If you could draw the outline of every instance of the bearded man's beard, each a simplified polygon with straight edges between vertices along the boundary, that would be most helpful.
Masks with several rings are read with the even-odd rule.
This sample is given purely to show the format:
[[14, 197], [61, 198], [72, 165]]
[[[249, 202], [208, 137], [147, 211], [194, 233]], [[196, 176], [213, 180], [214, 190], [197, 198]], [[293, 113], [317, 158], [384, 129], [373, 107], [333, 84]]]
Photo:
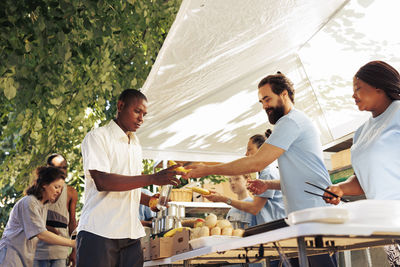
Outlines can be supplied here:
[[[268, 116], [269, 121], [273, 126], [283, 115], [284, 117], [284, 105], [283, 107], [282, 103], [277, 103], [279, 104], [277, 107], [273, 108], [269, 108], [265, 110]], [[273, 111], [270, 113], [267, 112], [271, 110]]]

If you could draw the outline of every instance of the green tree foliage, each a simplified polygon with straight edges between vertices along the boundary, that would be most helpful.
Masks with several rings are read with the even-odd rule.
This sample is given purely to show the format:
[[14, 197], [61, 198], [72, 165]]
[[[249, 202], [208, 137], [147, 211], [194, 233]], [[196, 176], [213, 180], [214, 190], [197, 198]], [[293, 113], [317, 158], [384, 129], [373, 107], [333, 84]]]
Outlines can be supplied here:
[[[31, 172], [38, 166], [44, 164], [44, 160], [50, 153], [57, 152], [64, 154], [69, 162], [70, 170], [69, 182], [77, 186], [81, 185], [83, 172], [80, 151], [80, 145], [86, 133], [94, 126], [100, 124], [113, 117], [115, 113], [116, 98], [123, 89], [130, 88], [138, 89], [144, 82], [179, 8], [181, 0], [158, 1], [142, 0], [1, 0], [0, 4], [0, 172], [0, 207], [4, 213], [4, 203], [19, 197], [32, 178]], [[1, 213], [1, 220], [7, 219], [7, 214]]]

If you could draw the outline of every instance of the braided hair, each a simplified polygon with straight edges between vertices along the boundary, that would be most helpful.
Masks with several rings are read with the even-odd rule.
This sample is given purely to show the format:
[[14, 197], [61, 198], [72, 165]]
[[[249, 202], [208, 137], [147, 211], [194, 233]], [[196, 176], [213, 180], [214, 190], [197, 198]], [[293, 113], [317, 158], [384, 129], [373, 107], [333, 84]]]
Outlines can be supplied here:
[[399, 72], [390, 65], [382, 61], [371, 61], [360, 68], [355, 75], [355, 77], [374, 87], [378, 88], [384, 91], [388, 97], [392, 100], [400, 100], [400, 76]]

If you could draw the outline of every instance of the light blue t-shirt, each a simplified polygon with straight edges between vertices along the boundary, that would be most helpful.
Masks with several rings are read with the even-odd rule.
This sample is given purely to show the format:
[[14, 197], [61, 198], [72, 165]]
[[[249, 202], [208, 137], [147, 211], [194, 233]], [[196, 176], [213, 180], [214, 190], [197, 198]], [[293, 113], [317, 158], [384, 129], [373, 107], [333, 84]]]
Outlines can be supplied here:
[[304, 183], [307, 181], [325, 188], [331, 185], [331, 183], [328, 172], [323, 162], [322, 149], [317, 129], [310, 119], [302, 112], [293, 108], [289, 113], [278, 120], [271, 135], [265, 142], [285, 150], [285, 151], [278, 159], [281, 187], [287, 215], [291, 212], [308, 208], [325, 206], [329, 205], [320, 197], [305, 193], [304, 190], [321, 194], [324, 192]]
[[[250, 225], [248, 226], [252, 226], [252, 224], [253, 218], [252, 220], [253, 215], [244, 211], [238, 209], [234, 207], [230, 207], [232, 208], [228, 211], [226, 218], [227, 219], [230, 221], [237, 221], [247, 223]], [[250, 196], [242, 200], [243, 201], [252, 202], [253, 200]]]
[[[266, 190], [261, 194], [256, 196], [268, 199], [265, 205], [255, 217], [255, 225], [261, 224], [280, 219], [285, 217], [285, 212], [282, 194], [281, 190]], [[279, 171], [275, 162], [273, 162], [259, 173], [259, 179], [264, 180], [278, 180], [280, 179], [279, 175]]]
[[[152, 218], [156, 216], [156, 213], [151, 210], [148, 206], [140, 204], [139, 207], [139, 219], [142, 221], [148, 221], [152, 219]], [[152, 196], [153, 194], [148, 190], [144, 188], [141, 188], [141, 192], [147, 195]]]
[[390, 106], [381, 114], [375, 118], [371, 118], [360, 127], [355, 133], [351, 150], [351, 159], [353, 168], [358, 180], [368, 199], [393, 200], [400, 200], [400, 100], [392, 102]]

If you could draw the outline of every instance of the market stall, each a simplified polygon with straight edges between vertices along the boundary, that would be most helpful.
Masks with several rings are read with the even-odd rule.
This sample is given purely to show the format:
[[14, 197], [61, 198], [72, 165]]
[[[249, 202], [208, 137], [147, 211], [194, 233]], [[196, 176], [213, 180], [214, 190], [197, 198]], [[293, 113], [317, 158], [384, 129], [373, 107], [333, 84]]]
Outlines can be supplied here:
[[299, 257], [301, 266], [308, 266], [307, 256], [349, 250], [355, 250], [392, 244], [400, 238], [399, 212], [389, 213], [388, 209], [395, 210], [400, 204], [396, 201], [363, 200], [336, 207], [314, 208], [292, 214], [285, 220], [289, 225], [279, 225], [274, 227], [278, 229], [268, 231], [271, 222], [263, 226], [257, 226], [257, 231], [251, 231], [251, 235], [242, 238], [218, 237], [212, 236], [204, 237], [199, 241], [193, 242], [194, 240], [189, 241], [192, 250], [187, 249], [185, 252], [167, 257], [149, 260], [145, 262], [145, 266], [153, 266], [173, 264], [180, 264], [186, 266], [193, 264], [217, 264], [248, 263], [263, 260], [272, 260], [279, 259], [283, 261], [293, 257]]
[[400, 228], [391, 226], [379, 225], [363, 225], [351, 224], [341, 225], [321, 223], [304, 223], [306, 224], [295, 225], [234, 240], [230, 240], [217, 244], [203, 247], [167, 258], [149, 261], [145, 262], [144, 266], [155, 266], [167, 264], [182, 264], [186, 266], [190, 264], [221, 263], [243, 263], [265, 259], [278, 259], [283, 256], [288, 258], [299, 255], [302, 266], [308, 266], [305, 260], [306, 255], [310, 255], [379, 246], [393, 243], [395, 239], [400, 239]]
[[400, 6], [398, 0], [372, 1], [347, 1], [343, 0], [327, 1], [308, 0], [288, 1], [241, 0], [220, 1], [184, 0], [142, 90], [149, 99], [149, 111], [143, 128], [138, 134], [142, 145], [144, 158], [184, 160], [189, 161], [228, 162], [244, 155], [244, 146], [251, 135], [265, 132], [266, 128], [272, 128], [258, 102], [257, 93], [257, 84], [264, 76], [281, 71], [295, 83], [296, 97], [296, 108], [307, 114], [318, 127], [324, 149], [351, 138], [354, 130], [367, 119], [368, 114], [359, 112], [352, 99], [352, 77], [359, 67], [371, 60], [380, 59], [389, 62], [399, 70], [400, 61], [397, 55], [400, 48], [400, 35], [395, 34], [400, 17], [396, 14]]

